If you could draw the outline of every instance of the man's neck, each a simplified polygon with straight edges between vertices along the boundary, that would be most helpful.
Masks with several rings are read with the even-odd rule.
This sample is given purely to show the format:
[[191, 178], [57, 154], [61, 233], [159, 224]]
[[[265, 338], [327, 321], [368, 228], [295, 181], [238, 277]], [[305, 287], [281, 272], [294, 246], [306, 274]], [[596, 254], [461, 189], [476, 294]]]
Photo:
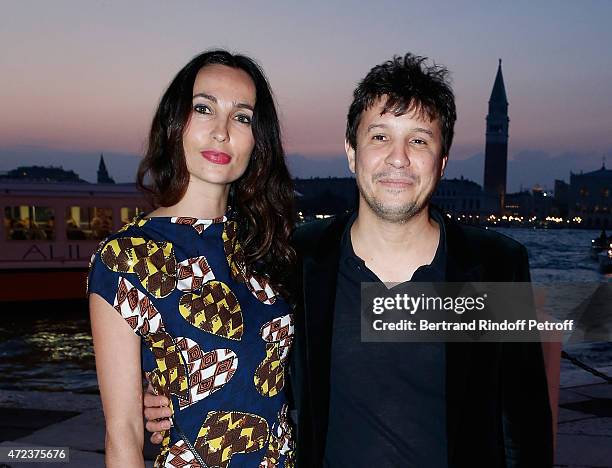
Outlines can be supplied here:
[[367, 207], [360, 205], [357, 217], [351, 229], [351, 241], [356, 255], [365, 261], [366, 265], [384, 282], [403, 282], [411, 279], [413, 274], [420, 266], [430, 264], [435, 256], [438, 246], [440, 233], [438, 223], [429, 218], [429, 210], [427, 206], [422, 210], [404, 223], [397, 223], [384, 220], [379, 217]]

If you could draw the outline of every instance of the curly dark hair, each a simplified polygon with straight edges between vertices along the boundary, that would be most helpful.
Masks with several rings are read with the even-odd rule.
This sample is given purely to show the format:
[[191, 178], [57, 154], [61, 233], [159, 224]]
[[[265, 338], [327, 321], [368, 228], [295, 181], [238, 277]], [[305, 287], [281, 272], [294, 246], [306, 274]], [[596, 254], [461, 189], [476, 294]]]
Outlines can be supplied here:
[[430, 120], [439, 119], [441, 124], [442, 144], [442, 156], [448, 156], [454, 135], [454, 125], [457, 117], [454, 96], [448, 77], [449, 73], [445, 67], [434, 64], [429, 66], [425, 64], [427, 58], [407, 53], [403, 57], [394, 55], [393, 59], [373, 67], [355, 89], [347, 117], [346, 138], [352, 148], [357, 148], [357, 131], [362, 113], [369, 108], [381, 97], [387, 97], [383, 113], [391, 112], [397, 116], [402, 115], [409, 111], [414, 111], [426, 116]]
[[289, 242], [294, 225], [294, 187], [287, 168], [281, 140], [281, 131], [274, 100], [269, 84], [262, 70], [254, 60], [246, 56], [233, 54], [225, 50], [209, 50], [195, 57], [179, 71], [163, 95], [152, 122], [146, 152], [137, 172], [137, 184], [150, 199], [153, 206], [173, 206], [184, 196], [189, 180], [183, 146], [183, 136], [192, 111], [192, 98], [194, 82], [199, 71], [207, 65], [219, 64], [245, 71], [252, 79], [256, 89], [256, 100], [252, 122], [252, 128], [255, 144], [247, 169], [241, 178], [232, 184], [230, 198], [235, 219], [238, 223], [238, 240], [242, 246], [248, 270], [266, 274], [277, 287], [283, 284], [296, 255]]

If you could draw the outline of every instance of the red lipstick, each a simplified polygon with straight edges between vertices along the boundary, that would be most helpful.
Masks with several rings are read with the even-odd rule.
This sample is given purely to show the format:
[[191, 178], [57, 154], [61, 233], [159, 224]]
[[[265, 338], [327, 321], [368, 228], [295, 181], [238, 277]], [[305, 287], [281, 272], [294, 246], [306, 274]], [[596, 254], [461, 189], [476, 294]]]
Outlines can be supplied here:
[[212, 150], [201, 151], [201, 155], [207, 160], [215, 164], [223, 165], [228, 164], [231, 160], [231, 156], [223, 152]]

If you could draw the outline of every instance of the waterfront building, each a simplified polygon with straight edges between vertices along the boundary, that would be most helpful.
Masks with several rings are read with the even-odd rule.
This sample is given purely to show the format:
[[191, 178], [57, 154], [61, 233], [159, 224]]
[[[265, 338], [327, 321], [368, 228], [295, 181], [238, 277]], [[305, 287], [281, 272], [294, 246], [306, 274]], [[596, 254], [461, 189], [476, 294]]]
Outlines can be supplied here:
[[514, 193], [506, 194], [505, 201], [505, 214], [509, 216], [518, 217], [528, 220], [534, 217], [540, 221], [551, 215], [553, 204], [553, 194], [536, 185], [531, 191], [525, 190]]
[[582, 227], [600, 229], [612, 229], [612, 170], [606, 169], [604, 161], [601, 168], [592, 172], [576, 174], [570, 173], [569, 194], [569, 207], [570, 217], [578, 217], [582, 219]]
[[461, 177], [462, 178], [444, 179], [440, 180], [437, 188], [432, 197], [432, 203], [438, 207], [444, 212], [463, 219], [472, 219], [473, 221], [497, 212], [497, 197], [493, 194], [484, 192], [481, 186], [475, 182]]
[[569, 184], [562, 180], [556, 179], [554, 183], [554, 195], [552, 208], [551, 213], [552, 215], [563, 218], [567, 218], [569, 215]]
[[296, 205], [297, 211], [301, 213], [304, 218], [316, 217], [316, 215], [332, 215], [341, 213], [355, 208], [358, 195], [355, 179], [351, 177], [330, 177], [326, 178], [294, 179], [294, 183], [296, 192]]

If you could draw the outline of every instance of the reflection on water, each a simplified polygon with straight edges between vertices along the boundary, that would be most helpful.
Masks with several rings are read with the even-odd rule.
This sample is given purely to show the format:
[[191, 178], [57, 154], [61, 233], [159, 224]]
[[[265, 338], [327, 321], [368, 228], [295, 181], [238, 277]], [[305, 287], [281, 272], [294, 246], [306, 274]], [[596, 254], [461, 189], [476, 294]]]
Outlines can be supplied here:
[[[521, 242], [528, 249], [532, 281], [545, 283], [568, 282], [612, 282], [612, 274], [603, 274], [598, 271], [598, 262], [590, 257], [590, 251], [591, 239], [598, 236], [598, 231], [580, 230], [539, 230], [524, 228], [501, 228], [496, 230]], [[612, 342], [599, 342], [597, 343], [584, 343], [568, 345], [564, 347], [566, 351], [586, 363], [595, 367], [612, 365]], [[564, 359], [561, 370], [577, 368]], [[558, 307], [568, 307], [568, 304], [557, 304]]]
[[[89, 321], [85, 319], [63, 319], [55, 321], [48, 318], [33, 318], [29, 320], [19, 317], [9, 321], [4, 319], [0, 328], [0, 388], [7, 389], [60, 391], [67, 390], [78, 392], [97, 392], [97, 384]], [[87, 311], [83, 309], [81, 317], [87, 317]], [[8, 315], [7, 311], [2, 312]]]
[[[3, 308], [0, 312], [3, 316], [0, 326], [0, 388], [6, 389], [93, 392], [97, 391], [94, 359], [87, 310], [82, 306], [75, 306], [75, 310], [70, 311], [70, 319], [51, 311], [34, 315], [21, 313]], [[575, 230], [539, 230], [514, 228], [497, 230], [523, 243], [529, 251], [532, 279], [536, 282], [612, 282], [612, 275], [603, 275], [598, 272], [597, 263], [589, 256], [590, 240], [598, 235], [597, 231]], [[606, 342], [566, 346], [566, 350], [591, 366], [612, 365], [612, 343]], [[570, 363], [563, 361], [563, 369], [576, 369]]]

